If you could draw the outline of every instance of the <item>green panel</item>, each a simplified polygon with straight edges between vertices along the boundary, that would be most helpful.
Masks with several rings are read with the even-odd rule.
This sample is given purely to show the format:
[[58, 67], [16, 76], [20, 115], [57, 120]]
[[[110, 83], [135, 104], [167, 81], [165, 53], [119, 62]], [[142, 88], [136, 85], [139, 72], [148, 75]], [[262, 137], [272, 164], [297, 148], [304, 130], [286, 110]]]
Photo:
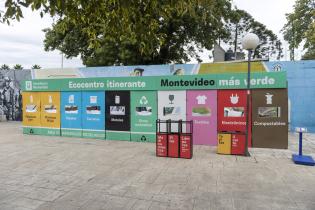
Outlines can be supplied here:
[[[286, 72], [268, 72], [264, 73], [251, 73], [250, 78], [250, 88], [254, 89], [259, 88], [286, 88], [287, 84], [286, 77]], [[240, 74], [223, 74], [217, 75], [217, 89], [246, 89], [247, 87], [247, 76], [249, 75], [242, 73], [238, 73]]]
[[23, 127], [23, 134], [36, 135], [41, 135], [41, 128], [37, 127]]
[[78, 129], [61, 129], [61, 136], [70, 137], [77, 137], [81, 138], [82, 136], [82, 130]]
[[152, 133], [155, 137], [156, 128], [156, 125], [155, 125], [157, 117], [157, 91], [132, 91], [131, 94], [131, 131], [131, 141], [152, 141]]
[[61, 131], [60, 128], [41, 128], [41, 135], [52, 136], [59, 136], [61, 135]]
[[136, 133], [131, 133], [131, 141], [142, 142], [150, 142], [155, 143], [156, 141], [156, 134], [154, 133], [144, 133], [140, 134]]
[[[250, 81], [251, 88], [287, 88], [287, 83], [286, 72], [267, 72], [269, 73], [258, 74], [260, 73], [255, 73], [251, 75], [251, 83]], [[246, 78], [245, 80], [245, 85], [247, 85]], [[248, 74], [245, 74], [245, 78], [247, 75]]]
[[[104, 90], [176, 90], [199, 89], [243, 89], [247, 88], [246, 82], [247, 80], [247, 73], [227, 73], [225, 74], [215, 74], [193, 75], [171, 76], [156, 76], [134, 77], [117, 77], [95, 78], [74, 78], [68, 79], [32, 80], [24, 81], [22, 88], [23, 91], [61, 91]], [[263, 72], [261, 73], [251, 73], [251, 88], [287, 88], [286, 72]]]
[[112, 131], [106, 130], [106, 140], [115, 140], [126, 141], [130, 141], [130, 132], [128, 131]]
[[83, 138], [87, 138], [100, 139], [105, 140], [105, 130], [82, 130], [82, 136]]

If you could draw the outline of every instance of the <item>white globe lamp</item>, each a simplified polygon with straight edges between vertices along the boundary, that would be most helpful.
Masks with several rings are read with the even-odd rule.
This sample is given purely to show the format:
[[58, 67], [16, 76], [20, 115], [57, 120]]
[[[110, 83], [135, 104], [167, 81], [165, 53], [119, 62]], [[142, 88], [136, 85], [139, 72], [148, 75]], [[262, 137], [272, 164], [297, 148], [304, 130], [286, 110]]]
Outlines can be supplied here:
[[250, 50], [254, 50], [259, 44], [259, 39], [257, 35], [253, 33], [249, 33], [245, 35], [242, 40], [242, 45], [243, 49]]

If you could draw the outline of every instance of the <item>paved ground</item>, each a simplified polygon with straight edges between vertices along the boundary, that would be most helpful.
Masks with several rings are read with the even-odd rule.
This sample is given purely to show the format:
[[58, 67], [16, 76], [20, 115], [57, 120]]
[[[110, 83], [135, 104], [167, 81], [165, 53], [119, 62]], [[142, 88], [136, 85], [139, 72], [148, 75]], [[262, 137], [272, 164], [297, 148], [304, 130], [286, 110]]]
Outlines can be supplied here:
[[[315, 209], [315, 167], [310, 167], [294, 165], [290, 159], [292, 152], [297, 150], [297, 135], [290, 134], [290, 150], [252, 149], [250, 158], [232, 156], [216, 155], [214, 147], [199, 146], [194, 148], [194, 156], [193, 160], [159, 158], [155, 157], [155, 144], [141, 143], [79, 139], [21, 135], [20, 123], [0, 123], [0, 210], [26, 209], [57, 210], [88, 209], [231, 209], [281, 209], [290, 210]], [[311, 154], [315, 157], [315, 135], [307, 135], [305, 142], [305, 152]]]

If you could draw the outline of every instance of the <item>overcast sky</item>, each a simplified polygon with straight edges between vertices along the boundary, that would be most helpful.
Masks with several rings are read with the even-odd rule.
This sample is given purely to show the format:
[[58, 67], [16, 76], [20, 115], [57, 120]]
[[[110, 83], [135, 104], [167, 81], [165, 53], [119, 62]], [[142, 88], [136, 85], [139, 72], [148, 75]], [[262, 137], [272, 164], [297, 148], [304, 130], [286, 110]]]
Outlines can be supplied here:
[[[43, 47], [44, 34], [41, 30], [51, 26], [53, 20], [49, 17], [40, 18], [39, 14], [35, 12], [31, 12], [30, 10], [24, 10], [24, 18], [19, 22], [15, 22], [11, 25], [0, 24], [0, 65], [5, 64], [12, 66], [16, 64], [21, 64], [25, 68], [30, 68], [33, 64], [38, 64], [44, 68], [59, 68], [61, 65], [61, 56], [60, 52], [44, 52]], [[295, 0], [234, 0], [233, 2], [235, 6], [248, 12], [258, 21], [264, 24], [282, 39], [280, 31], [286, 21], [285, 16], [286, 13], [292, 12]], [[81, 60], [78, 58], [70, 60], [64, 60], [64, 67], [79, 67], [83, 66]], [[0, 9], [2, 9], [4, 4], [4, 0], [0, 0]], [[288, 59], [289, 55], [284, 49], [285, 59]], [[208, 61], [206, 55], [202, 56], [204, 62]], [[286, 43], [283, 47], [287, 48]]]

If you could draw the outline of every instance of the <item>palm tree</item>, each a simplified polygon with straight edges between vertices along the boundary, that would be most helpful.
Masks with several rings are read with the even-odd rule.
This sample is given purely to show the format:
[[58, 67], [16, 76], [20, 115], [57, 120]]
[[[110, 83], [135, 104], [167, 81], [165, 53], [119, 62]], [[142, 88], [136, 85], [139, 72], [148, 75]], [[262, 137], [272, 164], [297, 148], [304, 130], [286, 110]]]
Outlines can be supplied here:
[[36, 64], [32, 66], [31, 69], [41, 69], [41, 66]]
[[22, 70], [23, 68], [23, 66], [19, 64], [17, 64], [12, 68], [15, 70]]
[[0, 70], [10, 70], [10, 67], [8, 65], [4, 64], [0, 67]]

